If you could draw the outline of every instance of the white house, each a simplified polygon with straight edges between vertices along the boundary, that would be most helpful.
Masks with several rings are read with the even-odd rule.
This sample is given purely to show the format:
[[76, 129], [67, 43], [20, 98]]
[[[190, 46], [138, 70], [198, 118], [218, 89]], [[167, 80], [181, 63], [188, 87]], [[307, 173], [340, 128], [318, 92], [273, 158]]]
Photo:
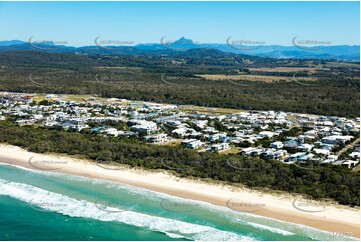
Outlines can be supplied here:
[[312, 150], [314, 146], [314, 145], [307, 144], [303, 144], [297, 147], [297, 151], [302, 152], [308, 152]]
[[167, 134], [154, 134], [156, 135], [146, 136], [145, 135], [144, 140], [149, 143], [161, 143], [167, 141]]
[[189, 139], [191, 140], [185, 140], [180, 143], [187, 148], [193, 149], [197, 149], [203, 146], [203, 142], [199, 141], [201, 140], [193, 139]]
[[140, 121], [140, 124], [132, 126], [130, 129], [133, 131], [142, 133], [146, 133], [148, 134], [157, 130], [158, 130], [156, 123], [148, 121], [143, 121], [143, 119], [141, 123]]
[[287, 156], [287, 151], [285, 150], [278, 150], [273, 153], [273, 157], [272, 158], [276, 159], [280, 159]]
[[118, 130], [115, 128], [108, 128], [102, 131], [102, 133], [103, 133], [110, 136], [116, 136], [116, 138], [119, 134]]
[[343, 166], [347, 166], [348, 168], [352, 168], [356, 166], [359, 162], [360, 161], [347, 160], [342, 163]]
[[313, 151], [317, 154], [323, 155], [326, 156], [330, 155], [330, 151], [325, 149], [313, 149]]
[[259, 133], [259, 137], [260, 136], [263, 138], [271, 138], [276, 135], [276, 133], [269, 131], [263, 131]]
[[244, 155], [250, 155], [255, 148], [251, 147], [247, 147], [249, 148], [245, 148], [243, 149], [241, 154]]
[[349, 156], [354, 159], [358, 158], [359, 160], [360, 156], [360, 152], [352, 152], [352, 154], [351, 152]]
[[257, 156], [261, 154], [261, 153], [265, 151], [265, 149], [263, 148], [257, 148], [251, 151], [253, 152], [249, 153], [253, 156]]
[[305, 152], [299, 152], [294, 154], [293, 154], [288, 157], [285, 161], [287, 163], [293, 163], [297, 161], [308, 154], [304, 153]]
[[176, 136], [177, 137], [185, 137], [185, 136], [187, 132], [188, 128], [186, 128], [182, 127], [182, 128], [175, 129], [172, 131], [172, 135]]
[[337, 144], [341, 142], [344, 143], [347, 141], [349, 141], [354, 137], [352, 136], [345, 136], [335, 135], [331, 135], [333, 136], [328, 136], [321, 139], [322, 143], [329, 144]]
[[275, 141], [277, 142], [273, 142], [270, 144], [270, 148], [274, 148], [278, 149], [283, 148], [283, 143], [280, 141]]
[[209, 150], [212, 151], [220, 151], [224, 150], [229, 149], [229, 144], [227, 143], [223, 143], [219, 144], [214, 144], [209, 147]]
[[338, 156], [334, 155], [329, 155], [328, 157], [327, 155], [327, 160], [330, 160], [332, 162], [336, 161], [338, 158]]

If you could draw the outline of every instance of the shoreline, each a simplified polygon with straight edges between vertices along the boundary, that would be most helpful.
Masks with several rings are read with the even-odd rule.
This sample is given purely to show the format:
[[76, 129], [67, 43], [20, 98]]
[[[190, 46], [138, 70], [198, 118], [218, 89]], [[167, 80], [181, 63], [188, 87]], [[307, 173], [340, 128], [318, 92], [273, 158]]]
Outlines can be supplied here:
[[[247, 188], [234, 187], [229, 185], [208, 183], [204, 181], [187, 179], [177, 177], [166, 172], [158, 172], [146, 170], [116, 166], [117, 170], [110, 166], [103, 168], [95, 163], [84, 159], [73, 158], [67, 155], [55, 154], [39, 154], [27, 151], [19, 147], [5, 144], [0, 144], [0, 163], [18, 166], [35, 170], [55, 172], [111, 181], [133, 186], [178, 197], [205, 202], [218, 206], [227, 207], [236, 211], [241, 211], [256, 215], [291, 223], [303, 225], [325, 231], [343, 233], [352, 233], [352, 237], [360, 238], [360, 210], [340, 205], [338, 205], [328, 202], [321, 205], [316, 201], [300, 199], [300, 196], [296, 196], [284, 193], [277, 194], [254, 190]], [[302, 207], [297, 206], [297, 200], [306, 206]], [[48, 161], [40, 165], [36, 161]], [[31, 157], [34, 163], [28, 162]], [[36, 166], [30, 164], [37, 164]]]

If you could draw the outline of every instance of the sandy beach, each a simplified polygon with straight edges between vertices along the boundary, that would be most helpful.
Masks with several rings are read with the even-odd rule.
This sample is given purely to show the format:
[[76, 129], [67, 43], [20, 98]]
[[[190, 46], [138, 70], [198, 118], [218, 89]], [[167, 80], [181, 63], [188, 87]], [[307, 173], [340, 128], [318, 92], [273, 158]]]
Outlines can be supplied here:
[[248, 212], [253, 214], [280, 220], [304, 225], [326, 231], [344, 233], [352, 233], [352, 237], [360, 237], [360, 216], [359, 209], [355, 209], [345, 206], [337, 205], [333, 203], [322, 203], [283, 193], [267, 193], [249, 189], [217, 184], [208, 183], [204, 181], [179, 178], [172, 175], [166, 172], [153, 172], [137, 169], [132, 169], [124, 167], [100, 165], [86, 160], [73, 158], [69, 156], [48, 154], [44, 155], [30, 152], [15, 146], [5, 145], [0, 145], [0, 163], [4, 163], [8, 164], [32, 169], [63, 173], [118, 182], [159, 192], [184, 198], [207, 202], [215, 205], [227, 207], [234, 210]]

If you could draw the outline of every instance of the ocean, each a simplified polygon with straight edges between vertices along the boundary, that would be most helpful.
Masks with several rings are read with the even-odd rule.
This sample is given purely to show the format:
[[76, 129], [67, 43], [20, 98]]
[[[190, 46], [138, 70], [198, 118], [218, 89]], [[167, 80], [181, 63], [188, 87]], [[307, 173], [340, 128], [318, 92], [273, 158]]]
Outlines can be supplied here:
[[345, 240], [345, 238], [334, 237], [328, 232], [313, 229], [308, 227], [266, 218], [232, 210], [232, 209], [215, 206], [207, 203], [179, 198], [127, 185], [97, 179], [93, 179], [45, 171], [30, 170], [12, 166], [0, 164], [0, 240], [82, 240], [86, 241], [113, 240], [133, 241], [142, 240], [150, 241], [179, 240], [257, 240], [297, 240]]

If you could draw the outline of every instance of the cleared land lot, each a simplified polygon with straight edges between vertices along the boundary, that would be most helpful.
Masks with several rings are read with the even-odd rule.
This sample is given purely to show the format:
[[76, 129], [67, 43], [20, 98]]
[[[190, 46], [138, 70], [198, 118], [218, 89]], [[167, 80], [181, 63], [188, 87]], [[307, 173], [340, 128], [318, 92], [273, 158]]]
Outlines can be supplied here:
[[[306, 71], [309, 73], [315, 73], [315, 72], [320, 70], [319, 68], [313, 67], [276, 67], [274, 68], [249, 68], [250, 71], [268, 72], [280, 72], [284, 73], [293, 72], [302, 72]], [[325, 70], [329, 70], [329, 68], [322, 68]]]
[[196, 106], [186, 105], [182, 105], [181, 107], [180, 105], [180, 110], [187, 112], [198, 112], [210, 114], [217, 115], [228, 114], [232, 114], [237, 113], [244, 112], [244, 110], [238, 109], [220, 108], [213, 108]]
[[[208, 74], [206, 75], [196, 75], [203, 78], [204, 78], [208, 80], [214, 80], [225, 81], [229, 80], [234, 81], [246, 81], [265, 82], [269, 83], [273, 82], [282, 81], [287, 81], [289, 82], [294, 80], [296, 77], [299, 81], [301, 78], [296, 76], [295, 78], [291, 77], [279, 76], [274, 76], [254, 75], [234, 75], [212, 74]], [[302, 80], [310, 81], [314, 81], [318, 80], [316, 78], [308, 77], [303, 77], [302, 76]]]

